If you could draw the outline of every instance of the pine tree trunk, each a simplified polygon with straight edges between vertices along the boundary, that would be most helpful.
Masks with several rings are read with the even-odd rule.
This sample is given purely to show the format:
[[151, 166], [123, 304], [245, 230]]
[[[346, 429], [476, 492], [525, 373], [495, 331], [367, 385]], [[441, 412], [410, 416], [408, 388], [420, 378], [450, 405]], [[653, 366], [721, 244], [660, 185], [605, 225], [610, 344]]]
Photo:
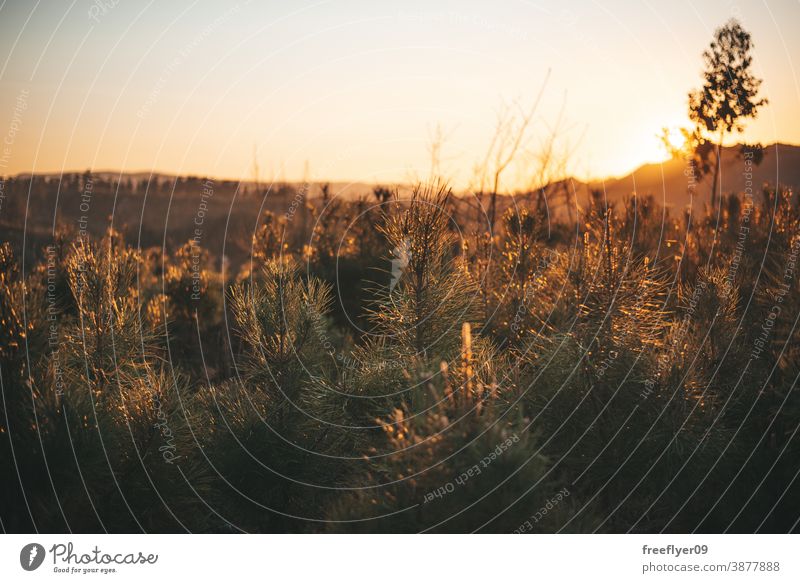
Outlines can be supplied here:
[[713, 181], [712, 188], [711, 199], [711, 203], [712, 209], [716, 207], [717, 191], [719, 177], [720, 173], [721, 163], [722, 141], [722, 134], [721, 134], [717, 145], [716, 152], [715, 168]]
[[490, 232], [493, 236], [494, 232], [494, 229], [496, 213], [496, 204], [497, 194], [496, 189], [491, 193], [490, 207], [489, 218], [489, 224]]

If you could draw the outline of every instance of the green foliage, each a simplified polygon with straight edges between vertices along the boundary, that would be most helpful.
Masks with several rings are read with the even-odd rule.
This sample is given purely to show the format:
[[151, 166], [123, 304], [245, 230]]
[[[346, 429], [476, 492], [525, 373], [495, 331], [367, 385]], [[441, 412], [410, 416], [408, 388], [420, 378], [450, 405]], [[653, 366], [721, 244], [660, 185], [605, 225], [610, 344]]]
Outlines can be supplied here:
[[[609, 206], [599, 196], [591, 197], [573, 241], [564, 241], [565, 227], [544, 228], [533, 201], [520, 201], [493, 235], [476, 233], [441, 186], [419, 186], [408, 200], [381, 198], [387, 208], [358, 227], [368, 243], [347, 239], [365, 202], [340, 203], [333, 217], [317, 225], [312, 250], [275, 237], [283, 221], [266, 222], [248, 269], [231, 286], [214, 269], [215, 257], [192, 241], [172, 251], [132, 249], [115, 233], [70, 244], [63, 230], [38, 266], [23, 277], [8, 244], [0, 247], [0, 354], [0, 469], [7, 477], [0, 503], [3, 526], [8, 531], [399, 532], [530, 532], [785, 531], [795, 523], [798, 394], [799, 216], [794, 193], [766, 190], [759, 199], [727, 197], [719, 217], [673, 218], [650, 199]], [[349, 265], [348, 277], [373, 280], [343, 287], [337, 265]], [[356, 326], [341, 319], [353, 309]], [[473, 232], [468, 243], [456, 234]]]
[[391, 278], [394, 284], [385, 289], [376, 308], [370, 311], [379, 334], [418, 355], [447, 357], [452, 356], [458, 345], [458, 336], [463, 322], [475, 322], [479, 317], [478, 289], [461, 257], [454, 254], [455, 239], [449, 228], [450, 218], [447, 214], [447, 202], [451, 193], [444, 185], [433, 186], [429, 185], [415, 189], [406, 209], [398, 210], [387, 217], [381, 229], [385, 236], [394, 256]]
[[[563, 485], [552, 470], [549, 460], [540, 453], [539, 439], [530, 431], [530, 422], [512, 410], [503, 415], [491, 405], [478, 413], [474, 402], [447, 397], [433, 385], [442, 385], [441, 379], [427, 381], [429, 407], [426, 413], [414, 414], [400, 408], [382, 424], [390, 450], [373, 462], [368, 484], [343, 496], [330, 508], [328, 529], [332, 532], [511, 532], [522, 529], [527, 532], [553, 532], [563, 525], [576, 507], [568, 497], [560, 496], [565, 501], [556, 507], [548, 500], [557, 496]], [[566, 530], [577, 531], [587, 528], [589, 521], [581, 520]], [[549, 509], [541, 517], [536, 514], [545, 508]]]
[[751, 36], [734, 18], [715, 31], [714, 38], [709, 47], [703, 54], [705, 69], [703, 74], [704, 82], [702, 89], [691, 93], [689, 108], [690, 118], [709, 133], [743, 131], [742, 120], [755, 116], [759, 108], [767, 103], [766, 99], [756, 99], [761, 83], [751, 72], [752, 57], [750, 53], [752, 46]]
[[241, 368], [247, 382], [260, 386], [266, 391], [282, 392], [289, 399], [297, 393], [301, 381], [313, 377], [320, 364], [323, 317], [331, 301], [330, 288], [315, 278], [304, 281], [300, 278], [297, 266], [291, 260], [275, 259], [269, 261], [263, 269], [260, 280], [238, 284], [231, 289], [230, 300], [238, 328], [247, 348], [247, 358]]
[[[735, 18], [716, 30], [708, 49], [702, 54], [705, 65], [702, 88], [689, 93], [688, 115], [695, 127], [690, 130], [683, 130], [687, 148], [691, 150], [696, 174], [702, 176], [711, 170], [711, 154], [714, 153], [714, 171], [710, 206], [716, 207], [719, 171], [721, 167], [722, 145], [725, 134], [735, 131], [741, 133], [744, 129], [744, 120], [757, 117], [759, 109], [768, 103], [766, 98], [758, 98], [761, 81], [751, 73], [752, 58], [751, 51], [753, 47], [751, 36]], [[760, 163], [760, 146], [756, 146], [759, 153], [754, 163]]]

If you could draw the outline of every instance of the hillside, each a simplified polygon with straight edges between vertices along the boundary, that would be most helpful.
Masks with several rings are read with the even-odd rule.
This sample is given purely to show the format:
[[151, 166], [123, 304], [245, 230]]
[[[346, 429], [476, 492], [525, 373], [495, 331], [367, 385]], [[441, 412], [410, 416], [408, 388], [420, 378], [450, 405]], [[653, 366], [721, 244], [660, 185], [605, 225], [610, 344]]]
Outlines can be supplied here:
[[[709, 200], [712, 176], [707, 176], [695, 181], [693, 202], [690, 190], [692, 177], [689, 165], [682, 159], [672, 159], [660, 164], [646, 164], [624, 177], [589, 183], [589, 188], [604, 190], [610, 200], [617, 201], [634, 193], [642, 196], [651, 194], [660, 202], [668, 207], [679, 208], [692, 204], [695, 209]], [[771, 185], [778, 184], [794, 188], [800, 187], [800, 146], [776, 143], [765, 148], [761, 165], [751, 167], [752, 177], [744, 176], [747, 169], [744, 161], [739, 155], [738, 146], [724, 148], [723, 153], [721, 175], [721, 192], [725, 194], [744, 191], [748, 179], [752, 181], [753, 191], [757, 196], [765, 182]], [[586, 194], [587, 190], [584, 185], [577, 192]]]

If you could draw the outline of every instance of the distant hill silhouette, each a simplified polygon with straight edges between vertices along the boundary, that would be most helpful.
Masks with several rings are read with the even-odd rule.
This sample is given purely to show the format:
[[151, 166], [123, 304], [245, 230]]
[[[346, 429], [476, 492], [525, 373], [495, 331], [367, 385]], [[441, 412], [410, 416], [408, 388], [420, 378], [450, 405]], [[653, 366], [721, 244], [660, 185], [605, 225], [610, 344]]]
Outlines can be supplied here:
[[[580, 202], [584, 202], [589, 189], [598, 189], [605, 192], [611, 201], [617, 201], [635, 193], [639, 196], [653, 195], [658, 202], [674, 209], [684, 208], [691, 203], [696, 210], [709, 201], [712, 176], [708, 175], [695, 182], [693, 202], [690, 192], [691, 168], [684, 159], [672, 159], [662, 163], [643, 165], [625, 177], [592, 182], [587, 184], [574, 183]], [[762, 163], [752, 167], [752, 186], [755, 197], [760, 195], [763, 185], [767, 183], [772, 186], [778, 184], [796, 189], [800, 186], [800, 146], [776, 143], [765, 148]], [[723, 148], [721, 175], [721, 191], [724, 195], [744, 192], [746, 164], [739, 154], [739, 146]]]
[[[574, 208], [575, 198], [580, 206], [585, 205], [591, 190], [601, 190], [611, 202], [617, 202], [636, 193], [640, 196], [652, 195], [658, 203], [673, 209], [682, 209], [692, 204], [694, 209], [699, 209], [709, 201], [711, 174], [695, 180], [692, 199], [690, 191], [691, 176], [690, 167], [685, 159], [671, 159], [661, 163], [644, 164], [626, 176], [586, 182], [570, 177], [545, 187], [551, 212], [558, 214], [564, 211], [565, 200]], [[759, 166], [752, 165], [752, 186], [755, 196], [760, 195], [764, 183], [773, 186], [778, 184], [796, 189], [800, 188], [800, 146], [777, 143], [765, 147], [763, 159]], [[724, 148], [721, 174], [722, 194], [741, 193], [745, 188], [745, 166], [738, 145]], [[169, 193], [171, 186], [179, 177], [165, 173], [133, 172], [125, 173], [109, 170], [93, 171], [93, 176], [102, 180], [130, 182], [143, 191], [148, 183], [161, 185], [161, 194]], [[278, 192], [296, 191], [304, 188], [301, 181], [273, 183], [262, 180], [258, 186], [251, 180], [238, 181], [213, 179], [232, 191], [237, 189], [245, 193], [258, 193], [278, 203]], [[331, 195], [349, 200], [364, 197], [372, 199], [372, 192], [376, 185], [363, 182], [330, 182], [329, 186]], [[321, 197], [323, 181], [313, 181], [308, 186], [308, 198]], [[403, 197], [410, 193], [410, 184], [383, 184]], [[511, 197], [500, 195], [497, 200], [501, 212], [512, 203]], [[56, 173], [38, 173], [33, 176], [47, 180], [57, 180], [63, 176]], [[19, 173], [16, 179], [30, 179], [31, 173]], [[460, 192], [464, 196], [472, 196], [472, 192]], [[515, 198], [519, 200], [525, 194], [518, 194]], [[152, 192], [150, 196], [157, 196], [160, 192]], [[67, 173], [77, 175], [83, 172]]]
[[[94, 179], [109, 182], [121, 182], [125, 184], [129, 182], [138, 190], [144, 191], [148, 185], [168, 185], [159, 192], [148, 192], [152, 196], [169, 192], [168, 186], [176, 183], [176, 181], [191, 179], [202, 181], [208, 178], [216, 184], [221, 184], [233, 190], [238, 186], [240, 193], [251, 193], [257, 190], [266, 196], [288, 187], [297, 191], [303, 187], [303, 181], [277, 181], [262, 180], [257, 184], [252, 180], [243, 180], [225, 179], [216, 177], [177, 175], [168, 173], [143, 171], [131, 172], [123, 172], [112, 170], [94, 170], [90, 173]], [[322, 185], [327, 184], [331, 193], [350, 199], [370, 195], [375, 185], [362, 182], [328, 182], [320, 180], [308, 183], [308, 196], [312, 198], [321, 197]], [[80, 176], [85, 172], [72, 170], [61, 173], [49, 172], [32, 173], [28, 172], [18, 173], [13, 177], [19, 180], [26, 180], [32, 178], [54, 181], [62, 180], [68, 176]], [[389, 185], [393, 188], [407, 189], [406, 185]]]

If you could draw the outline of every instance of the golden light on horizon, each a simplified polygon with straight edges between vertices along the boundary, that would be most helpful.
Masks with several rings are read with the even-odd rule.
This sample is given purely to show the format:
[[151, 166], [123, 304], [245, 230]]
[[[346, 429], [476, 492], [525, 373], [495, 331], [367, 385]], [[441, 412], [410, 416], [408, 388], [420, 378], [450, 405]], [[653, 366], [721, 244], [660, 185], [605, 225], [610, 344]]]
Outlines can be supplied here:
[[[498, 109], [505, 103], [531, 104], [551, 72], [532, 126], [527, 158], [503, 179], [509, 189], [530, 183], [537, 148], [560, 118], [560, 150], [570, 152], [563, 172], [581, 179], [624, 175], [641, 164], [667, 158], [658, 136], [662, 128], [685, 124], [687, 91], [699, 84], [700, 57], [719, 18], [729, 7], [698, 7], [695, 20], [641, 6], [600, 7], [584, 2], [568, 3], [560, 12], [513, 1], [506, 12], [477, 2], [409, 3], [402, 9], [344, 1], [293, 8], [249, 4], [232, 8], [202, 2], [188, 10], [164, 5], [141, 12], [122, 2], [92, 18], [79, 11], [66, 11], [60, 28], [58, 11], [16, 5], [4, 7], [0, 43], [10, 57], [0, 73], [0, 107], [6, 127], [18, 128], [0, 167], [0, 174], [94, 170], [149, 171], [251, 180], [257, 166], [263, 179], [301, 180], [310, 173], [318, 181], [402, 182], [430, 173], [430, 129], [441, 125], [447, 135], [440, 152], [441, 173], [458, 188], [467, 188], [492, 139]], [[754, 65], [771, 103], [740, 138], [751, 141], [800, 143], [799, 87], [792, 74], [791, 54], [800, 54], [800, 39], [775, 37], [775, 23], [760, 10], [744, 6], [738, 9], [755, 42]], [[791, 21], [796, 7], [781, 6], [781, 21]], [[24, 112], [15, 107], [23, 94]]]

